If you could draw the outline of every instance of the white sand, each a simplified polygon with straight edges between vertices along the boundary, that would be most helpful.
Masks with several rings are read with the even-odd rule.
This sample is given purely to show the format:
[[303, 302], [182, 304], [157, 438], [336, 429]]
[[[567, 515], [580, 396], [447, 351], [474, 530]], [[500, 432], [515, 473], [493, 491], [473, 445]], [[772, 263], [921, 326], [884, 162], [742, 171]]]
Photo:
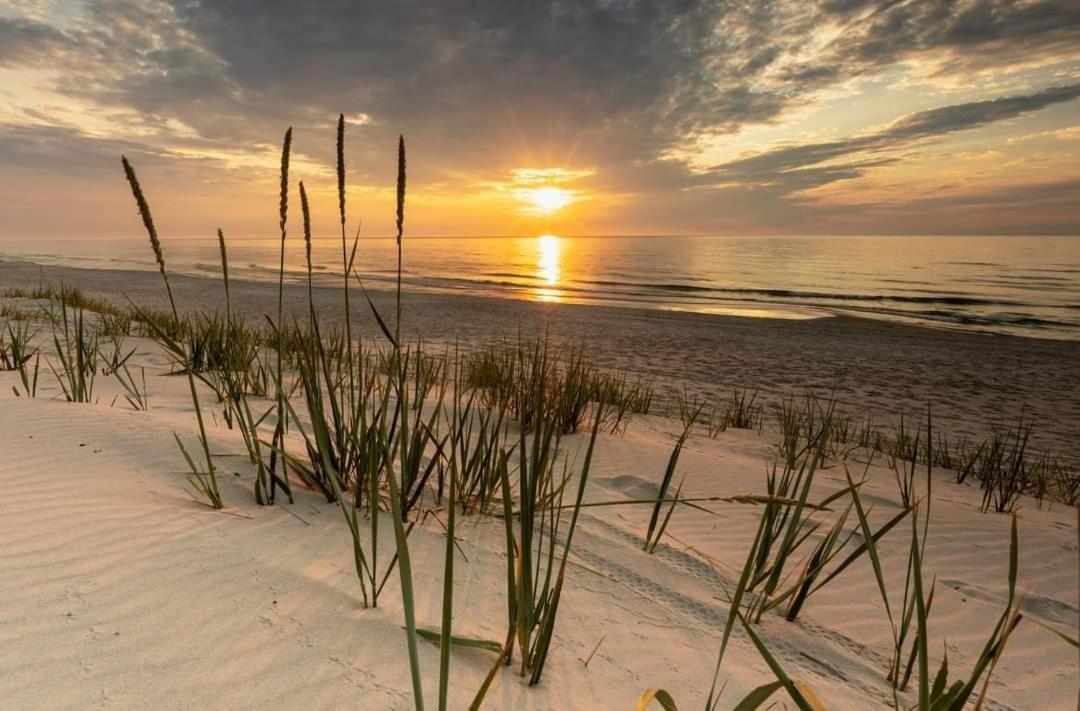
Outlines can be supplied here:
[[[0, 373], [0, 706], [6, 709], [117, 708], [410, 709], [409, 675], [396, 573], [375, 610], [361, 609], [348, 533], [338, 512], [317, 494], [300, 492], [294, 506], [257, 507], [252, 500], [252, 470], [240, 456], [221, 460], [227, 513], [211, 512], [187, 495], [172, 431], [193, 442], [193, 419], [182, 378], [161, 376], [163, 359], [154, 345], [141, 340], [138, 361], [148, 365], [152, 410], [141, 413], [111, 402], [117, 389], [111, 379], [100, 378], [98, 405], [58, 402], [53, 379], [44, 373], [38, 400], [14, 398], [15, 373]], [[631, 709], [645, 687], [671, 689], [683, 708], [702, 708], [728, 609], [720, 587], [733, 588], [760, 512], [751, 506], [716, 504], [714, 516], [684, 508], [675, 513], [668, 538], [651, 557], [639, 550], [649, 507], [594, 508], [583, 512], [548, 666], [540, 686], [528, 689], [512, 669], [502, 670], [485, 707], [508, 709]], [[891, 697], [884, 676], [892, 639], [868, 562], [861, 560], [808, 602], [797, 623], [768, 615], [759, 629], [790, 675], [811, 686], [831, 709], [885, 708]], [[978, 513], [979, 491], [938, 471], [925, 568], [939, 579], [931, 619], [931, 653], [938, 657], [946, 644], [953, 674], [966, 672], [1005, 604], [1009, 516]], [[1026, 499], [1019, 516], [1021, 548], [1020, 589], [1027, 592], [1024, 613], [1073, 634], [1079, 629], [1077, 511], [1060, 505], [1047, 510]], [[990, 685], [988, 709], [1075, 709], [1080, 673], [1076, 650], [1027, 621], [1020, 624]], [[502, 640], [506, 631], [502, 521], [473, 516], [462, 519], [455, 591], [455, 634]], [[638, 417], [623, 436], [602, 436], [586, 500], [597, 501], [654, 494], [679, 425], [660, 417]], [[682, 455], [688, 497], [761, 491], [769, 444], [755, 433], [731, 431], [714, 440], [695, 435]], [[438, 626], [445, 533], [431, 518], [410, 537], [421, 626]], [[747, 638], [737, 631], [721, 672], [725, 709], [772, 676]], [[466, 707], [492, 662], [487, 651], [454, 651], [451, 708]], [[892, 471], [876, 467], [863, 493], [879, 523], [898, 510]], [[909, 538], [903, 526], [881, 543], [889, 587], [900, 596]], [[420, 642], [428, 704], [436, 699], [438, 650]], [[217, 426], [210, 435], [214, 452], [241, 454], [238, 435]], [[815, 499], [842, 487], [843, 472], [833, 467], [816, 482]], [[385, 516], [384, 558], [389, 561], [393, 538]], [[566, 440], [570, 449], [581, 446], [581, 435]], [[603, 640], [587, 669], [582, 661]]]

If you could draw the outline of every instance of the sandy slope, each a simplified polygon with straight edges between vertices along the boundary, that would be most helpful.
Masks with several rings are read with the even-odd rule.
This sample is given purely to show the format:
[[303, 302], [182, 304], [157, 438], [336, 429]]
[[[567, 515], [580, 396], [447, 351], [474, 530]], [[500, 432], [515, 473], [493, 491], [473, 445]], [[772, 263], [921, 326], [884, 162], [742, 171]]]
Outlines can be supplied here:
[[[241, 458], [221, 458], [228, 513], [209, 512], [186, 493], [171, 432], [190, 438], [194, 429], [181, 378], [160, 376], [160, 353], [143, 342], [138, 358], [152, 368], [150, 412], [110, 406], [115, 384], [101, 379], [98, 405], [75, 405], [51, 399], [47, 382], [38, 400], [14, 399], [11, 373], [0, 374], [0, 542], [0, 696], [4, 708], [410, 708], [409, 680], [396, 574], [375, 611], [361, 609], [348, 535], [338, 512], [315, 494], [301, 493], [293, 507], [254, 506], [250, 470]], [[643, 688], [660, 685], [673, 691], [684, 709], [702, 707], [728, 608], [721, 587], [733, 588], [759, 513], [753, 507], [717, 504], [712, 515], [686, 509], [676, 512], [667, 542], [651, 557], [640, 551], [647, 507], [593, 508], [583, 513], [552, 655], [541, 686], [529, 690], [511, 670], [504, 670], [487, 699], [490, 709], [632, 708]], [[881, 708], [891, 698], [882, 677], [891, 644], [887, 623], [868, 564], [860, 562], [810, 601], [796, 624], [769, 616], [760, 630], [791, 675], [812, 686], [831, 708]], [[1009, 518], [977, 512], [978, 490], [953, 484], [945, 472], [938, 474], [926, 569], [939, 578], [931, 622], [935, 655], [947, 644], [951, 668], [966, 670], [1005, 602]], [[1077, 511], [1059, 506], [1047, 511], [1026, 500], [1021, 515], [1021, 588], [1028, 591], [1025, 612], [1076, 635], [1078, 623]], [[1080, 671], [1075, 650], [1030, 623], [1022, 623], [994, 675], [990, 709], [1075, 709]], [[455, 633], [500, 640], [505, 633], [504, 546], [500, 521], [472, 516], [463, 521], [456, 582]], [[641, 417], [621, 436], [602, 437], [587, 501], [653, 495], [678, 427], [662, 417]], [[769, 445], [755, 433], [732, 431], [714, 440], [694, 436], [680, 460], [689, 497], [760, 491]], [[420, 625], [438, 626], [445, 533], [432, 517], [411, 535]], [[724, 709], [772, 677], [742, 633], [736, 635], [722, 671]], [[453, 657], [452, 708], [465, 708], [491, 663], [487, 651], [459, 651]], [[875, 504], [874, 519], [883, 522], [898, 506], [892, 472], [875, 467], [864, 497]], [[909, 538], [898, 529], [883, 542], [886, 575], [899, 596]], [[420, 643], [429, 702], [435, 699], [438, 651]], [[222, 427], [212, 433], [214, 452], [239, 454], [240, 439]], [[815, 498], [842, 487], [842, 472], [833, 467], [816, 484]], [[392, 534], [384, 517], [384, 560], [390, 560]], [[566, 442], [572, 451], [582, 444], [579, 435]], [[587, 669], [582, 661], [600, 644]]]

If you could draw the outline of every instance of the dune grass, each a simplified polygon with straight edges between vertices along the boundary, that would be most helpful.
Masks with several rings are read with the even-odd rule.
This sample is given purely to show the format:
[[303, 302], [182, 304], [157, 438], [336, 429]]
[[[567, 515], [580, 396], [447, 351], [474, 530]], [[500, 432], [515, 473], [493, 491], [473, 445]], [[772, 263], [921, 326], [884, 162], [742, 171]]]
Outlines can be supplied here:
[[[13, 386], [13, 391], [16, 396], [35, 397], [40, 366], [40, 350], [32, 344], [37, 332], [27, 321], [7, 321], [6, 330], [0, 332], [0, 369], [18, 372], [23, 388], [20, 392], [17, 386]], [[33, 359], [33, 369], [29, 367]]]

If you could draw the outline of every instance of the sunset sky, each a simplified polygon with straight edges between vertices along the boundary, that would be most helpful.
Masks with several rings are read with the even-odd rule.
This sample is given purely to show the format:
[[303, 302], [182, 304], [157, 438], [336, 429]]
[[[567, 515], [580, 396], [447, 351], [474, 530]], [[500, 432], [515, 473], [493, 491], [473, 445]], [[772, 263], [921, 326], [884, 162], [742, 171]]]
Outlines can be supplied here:
[[7, 0], [0, 10], [0, 238], [140, 236], [119, 158], [126, 153], [140, 173], [163, 235], [211, 237], [218, 225], [234, 236], [272, 236], [276, 230], [277, 158], [284, 129], [294, 126], [293, 174], [313, 191], [316, 227], [334, 236], [334, 122], [346, 114], [350, 220], [363, 219], [365, 236], [383, 236], [391, 231], [396, 140], [403, 132], [409, 149], [408, 233], [420, 235], [583, 234], [1080, 233], [1080, 3], [1070, 0], [736, 2], [673, 0], [363, 2], [98, 0], [89, 2]]

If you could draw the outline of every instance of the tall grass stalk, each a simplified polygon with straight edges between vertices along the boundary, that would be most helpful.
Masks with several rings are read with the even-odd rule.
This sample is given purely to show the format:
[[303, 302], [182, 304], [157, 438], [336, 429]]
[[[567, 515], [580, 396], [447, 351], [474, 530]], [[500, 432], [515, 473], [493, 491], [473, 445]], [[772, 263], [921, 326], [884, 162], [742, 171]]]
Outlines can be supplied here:
[[[213, 460], [211, 456], [204, 422], [189, 356], [185, 349], [181, 348], [177, 354], [181, 357], [186, 372], [198, 427], [198, 435], [202, 447], [206, 467], [205, 471], [198, 468], [183, 446], [178, 435], [173, 434], [191, 470], [189, 480], [195, 489], [205, 497], [213, 508], [220, 509], [224, 506], [218, 486]], [[145, 228], [166, 289], [174, 321], [179, 322], [178, 312], [168, 278], [164, 259], [156, 228], [154, 224], [149, 205], [144, 196], [134, 169], [125, 157], [122, 157], [122, 165]]]
[[[250, 463], [256, 467], [256, 477], [254, 487], [256, 503], [262, 506], [271, 503], [268, 488], [268, 473], [258, 429], [266, 415], [256, 418], [249, 403], [241, 371], [227, 365], [219, 373], [227, 409], [234, 413], [248, 454]], [[237, 346], [232, 343], [235, 335], [231, 305], [227, 248], [223, 231], [219, 228], [217, 232], [218, 237], [226, 302], [225, 332], [227, 341], [226, 347], [231, 350]]]
[[349, 276], [358, 245], [359, 229], [353, 244], [352, 257], [349, 256], [346, 232], [346, 182], [344, 153], [345, 119], [343, 114], [339, 114], [337, 129], [336, 154], [336, 164], [343, 275], [344, 328], [348, 377], [348, 386], [346, 403], [348, 412], [357, 413], [356, 404], [353, 399], [356, 391], [356, 380], [351, 317]]
[[341, 406], [344, 390], [348, 385], [335, 376], [330, 362], [333, 356], [327, 354], [313, 300], [311, 247], [312, 239], [309, 202], [303, 181], [299, 183], [307, 268], [309, 319], [307, 345], [300, 350], [298, 365], [300, 379], [303, 385], [312, 434], [309, 438], [298, 417], [294, 420], [306, 443], [312, 465], [307, 476], [323, 490], [329, 501], [334, 501], [341, 509], [352, 538], [356, 572], [359, 579], [364, 606], [368, 605], [368, 581], [373, 582], [374, 576], [369, 567], [360, 536], [358, 508], [344, 494], [349, 473], [354, 468], [355, 432], [351, 427], [352, 417], [343, 417]]
[[402, 245], [406, 188], [406, 151], [404, 137], [399, 135], [396, 194], [397, 199], [396, 214], [397, 273], [395, 305], [396, 303], [395, 336], [394, 342], [401, 344], [401, 296], [403, 257], [403, 249]]
[[226, 324], [232, 324], [232, 318], [228, 261], [225, 238], [222, 229], [218, 228], [217, 232], [222, 268], [222, 272], [226, 301]]
[[[271, 477], [269, 499], [272, 504], [275, 499], [277, 484], [281, 485], [291, 504], [293, 500], [285, 458], [286, 450], [285, 435], [287, 423], [287, 416], [285, 404], [288, 397], [284, 383], [283, 362], [285, 350], [283, 300], [285, 269], [285, 250], [287, 234], [288, 200], [288, 180], [292, 133], [291, 125], [285, 132], [283, 139], [280, 164], [279, 217], [280, 246], [277, 312], [277, 320], [272, 325], [275, 333], [276, 349], [275, 389], [276, 395], [276, 419], [272, 442], [269, 468]], [[279, 480], [276, 467], [280, 451], [281, 475]]]
[[[406, 637], [415, 708], [420, 711], [424, 708], [422, 681], [417, 643], [417, 632], [411, 560], [402, 509], [402, 494], [395, 471], [391, 446], [388, 441], [385, 454], [386, 475], [395, 535], [396, 553], [405, 622]], [[396, 215], [397, 267], [396, 309], [397, 313], [394, 337], [389, 339], [393, 348], [392, 366], [397, 399], [395, 415], [403, 424], [409, 415], [406, 374], [402, 358], [400, 333], [401, 321], [402, 243], [405, 207], [406, 172], [405, 141], [399, 136]], [[402, 470], [409, 467], [409, 450], [405, 428], [401, 428], [398, 435], [400, 462]], [[372, 303], [373, 312], [386, 333], [385, 324]]]
[[450, 460], [449, 493], [447, 504], [447, 540], [444, 559], [444, 581], [442, 605], [442, 620], [440, 648], [439, 711], [446, 711], [447, 707], [450, 673], [450, 656], [452, 635], [454, 562], [458, 483], [456, 450], [451, 448]]

